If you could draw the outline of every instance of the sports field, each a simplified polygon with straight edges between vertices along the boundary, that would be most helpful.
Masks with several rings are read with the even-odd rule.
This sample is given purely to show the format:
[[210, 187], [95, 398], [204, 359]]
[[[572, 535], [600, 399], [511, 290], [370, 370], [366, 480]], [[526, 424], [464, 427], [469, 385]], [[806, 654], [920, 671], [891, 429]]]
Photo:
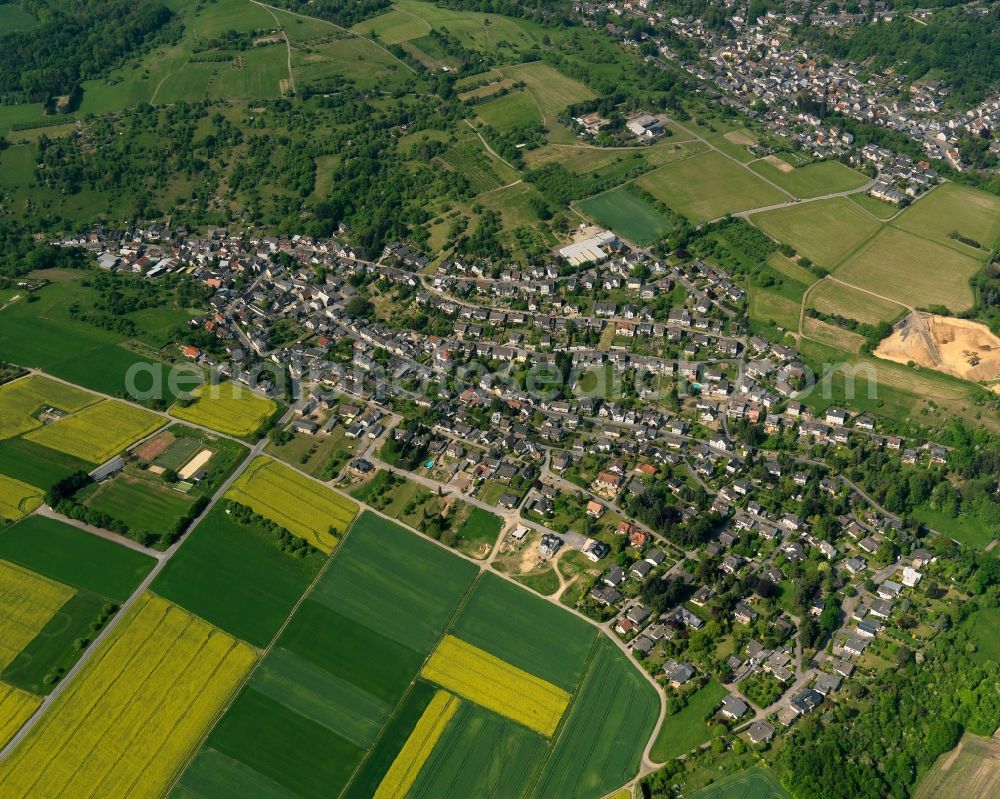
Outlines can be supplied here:
[[770, 186], [751, 172], [719, 153], [712, 151], [661, 168], [639, 178], [636, 182], [672, 209], [686, 216], [694, 223], [719, 218], [730, 213], [781, 203], [790, 200], [787, 195]]
[[[988, 193], [953, 183], [946, 183], [938, 186], [912, 204], [892, 224], [907, 231], [957, 247], [964, 253], [984, 259], [1000, 238], [1000, 198]], [[969, 247], [949, 238], [950, 232], [957, 232], [962, 236], [978, 242], [984, 249]]]
[[263, 455], [254, 461], [240, 476], [226, 495], [230, 499], [250, 507], [256, 512], [278, 524], [322, 551], [330, 553], [357, 513], [358, 507], [356, 503], [337, 494], [322, 485]]
[[137, 440], [151, 433], [163, 424], [162, 418], [154, 414], [124, 403], [113, 400], [107, 400], [95, 405], [90, 406], [76, 414], [26, 434], [25, 438], [47, 447], [96, 464], [101, 464], [124, 450]]
[[28, 518], [0, 533], [0, 558], [15, 563], [58, 582], [120, 601], [126, 599], [155, 564], [152, 558], [57, 521], [35, 515]]
[[823, 280], [810, 291], [808, 300], [809, 306], [825, 313], [833, 314], [871, 324], [877, 324], [882, 321], [893, 321], [905, 312], [905, 308], [897, 303], [885, 300], [863, 291], [828, 280]]
[[301, 557], [281, 551], [277, 538], [259, 526], [238, 524], [219, 504], [192, 532], [153, 584], [154, 591], [233, 635], [259, 647], [268, 645], [320, 567], [323, 559], [317, 555]]
[[32, 641], [45, 625], [72, 596], [72, 590], [63, 585], [31, 572], [18, 565], [0, 560], [0, 669], [5, 667]]
[[580, 201], [577, 205], [582, 212], [596, 220], [602, 226], [610, 229], [628, 241], [644, 246], [663, 238], [669, 232], [669, 227], [663, 217], [651, 205], [622, 187]]
[[42, 504], [43, 492], [39, 489], [31, 485], [4, 475], [0, 473], [0, 520], [15, 521], [32, 512]]
[[160, 795], [255, 659], [255, 651], [157, 596], [145, 595], [134, 605], [129, 614], [27, 737], [0, 766], [0, 796], [58, 797], [94, 794], [110, 798]]
[[772, 772], [760, 767], [753, 767], [721, 778], [712, 784], [689, 795], [691, 799], [791, 799], [790, 795], [780, 784]]
[[[750, 166], [754, 171], [770, 180], [797, 197], [804, 199], [853, 190], [868, 183], [868, 177], [835, 160], [829, 160], [795, 167], [787, 163], [778, 156], [770, 156], [753, 162]], [[782, 166], [778, 166], [773, 159], [781, 162]]]
[[791, 245], [799, 254], [808, 258], [818, 265], [830, 269], [861, 243], [879, 230], [880, 224], [847, 198], [835, 198], [801, 204], [753, 215], [751, 222], [777, 241]]
[[195, 392], [194, 402], [189, 405], [175, 404], [169, 412], [174, 417], [230, 435], [245, 438], [258, 434], [279, 408], [277, 403], [230, 382], [204, 387]]
[[854, 285], [880, 294], [898, 302], [918, 307], [942, 305], [954, 312], [963, 311], [971, 306], [974, 297], [968, 280], [981, 268], [980, 262], [949, 247], [888, 226], [835, 270], [836, 277]]
[[97, 397], [81, 390], [37, 375], [30, 375], [21, 379], [0, 386], [0, 439], [9, 438], [42, 426], [42, 422], [35, 417], [39, 412], [51, 408], [67, 413], [75, 412], [97, 401]]

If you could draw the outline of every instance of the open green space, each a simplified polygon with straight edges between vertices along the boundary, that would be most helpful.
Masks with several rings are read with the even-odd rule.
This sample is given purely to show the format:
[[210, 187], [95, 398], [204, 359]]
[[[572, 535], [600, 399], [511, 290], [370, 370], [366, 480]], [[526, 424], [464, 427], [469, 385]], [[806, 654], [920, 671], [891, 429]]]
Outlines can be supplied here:
[[974, 613], [967, 624], [970, 635], [976, 643], [977, 650], [976, 655], [979, 659], [1000, 662], [1000, 608], [983, 608]]
[[748, 170], [718, 152], [707, 152], [664, 167], [640, 177], [636, 182], [669, 207], [687, 217], [694, 223], [716, 219], [731, 213], [786, 202], [789, 197], [761, 180]]
[[630, 192], [624, 187], [620, 187], [580, 201], [577, 205], [581, 211], [594, 219], [601, 225], [612, 230], [626, 240], [641, 246], [645, 246], [663, 238], [669, 230], [666, 220], [648, 203]]
[[194, 499], [180, 492], [153, 481], [124, 474], [120, 474], [96, 487], [85, 499], [85, 505], [124, 523], [135, 533], [142, 531], [157, 535], [171, 534], [192, 507]]
[[[919, 198], [911, 205], [893, 222], [894, 226], [920, 236], [932, 238], [939, 242], [958, 248], [964, 253], [980, 259], [986, 258], [990, 250], [996, 246], [1000, 237], [1000, 199], [995, 195], [953, 183], [945, 183]], [[953, 232], [979, 243], [982, 249], [965, 245], [950, 237]]]
[[795, 167], [790, 170], [779, 167], [765, 158], [751, 163], [751, 169], [797, 197], [805, 199], [857, 189], [869, 181], [868, 177], [835, 160], [828, 160]]
[[537, 104], [539, 110], [545, 119], [557, 115], [569, 105], [594, 98], [594, 92], [583, 84], [563, 74], [553, 67], [541, 61], [535, 61], [501, 69], [504, 74], [518, 81], [523, 81], [527, 86], [527, 90]]
[[504, 132], [542, 122], [538, 107], [532, 96], [525, 91], [513, 91], [499, 98], [482, 103], [475, 107], [475, 113], [483, 123]]
[[0, 559], [11, 561], [59, 582], [118, 601], [125, 601], [154, 566], [154, 560], [150, 557], [55, 520], [35, 515], [28, 517], [0, 533]]
[[218, 504], [190, 535], [153, 584], [153, 590], [228, 632], [258, 647], [264, 647], [270, 642], [322, 565], [324, 558], [317, 553], [302, 557], [282, 551], [274, 534], [254, 524], [239, 524]]
[[814, 287], [809, 293], [809, 306], [823, 312], [857, 320], [869, 324], [877, 324], [882, 321], [892, 322], [905, 312], [905, 308], [897, 303], [885, 300], [872, 294], [826, 279]]
[[771, 771], [760, 767], [752, 767], [724, 777], [690, 795], [690, 799], [791, 799], [791, 795], [781, 785]]
[[378, 41], [388, 45], [400, 43], [426, 35], [432, 27], [429, 23], [413, 14], [398, 10], [394, 10], [371, 18], [353, 26], [352, 31], [364, 36], [377, 37]]
[[707, 684], [688, 696], [686, 705], [678, 712], [666, 718], [651, 749], [651, 757], [658, 762], [664, 762], [690, 751], [713, 738], [713, 733], [704, 720], [721, 702], [729, 694], [725, 688], [712, 677]]
[[942, 534], [969, 546], [981, 549], [1000, 536], [1000, 532], [988, 522], [979, 518], [964, 514], [954, 517], [944, 512], [925, 506], [913, 509], [912, 513], [915, 518], [926, 525]]
[[808, 258], [818, 265], [828, 269], [832, 268], [861, 243], [875, 234], [880, 228], [879, 223], [845, 197], [800, 204], [753, 215], [750, 221], [776, 240], [790, 245], [801, 255]]

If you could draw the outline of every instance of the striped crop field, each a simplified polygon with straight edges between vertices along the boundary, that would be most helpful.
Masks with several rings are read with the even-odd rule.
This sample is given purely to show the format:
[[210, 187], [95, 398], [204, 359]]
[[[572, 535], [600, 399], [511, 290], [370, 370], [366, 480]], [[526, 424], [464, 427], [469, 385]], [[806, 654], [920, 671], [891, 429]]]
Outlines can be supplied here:
[[162, 418], [152, 413], [118, 401], [108, 400], [87, 408], [76, 414], [26, 434], [25, 438], [50, 448], [95, 464], [103, 463], [124, 450], [133, 443], [154, 431], [163, 424]]
[[443, 639], [422, 670], [423, 677], [465, 698], [548, 737], [554, 733], [569, 703], [570, 695], [562, 689], [512, 665], [460, 639], [448, 635]]
[[4, 683], [0, 683], [0, 747], [4, 746], [16, 733], [31, 716], [42, 701], [42, 698]]
[[42, 503], [43, 493], [40, 489], [5, 475], [0, 474], [0, 520], [16, 521], [37, 509]]
[[373, 799], [405, 799], [416, 780], [417, 776], [441, 737], [446, 727], [457, 711], [461, 701], [458, 698], [444, 691], [437, 691], [422, 715], [413, 731], [382, 780]]
[[324, 552], [330, 553], [357, 513], [359, 508], [357, 504], [328, 489], [322, 485], [267, 457], [262, 456], [253, 461], [225, 496], [230, 499], [243, 504]]
[[42, 426], [42, 422], [35, 417], [43, 409], [52, 408], [67, 413], [75, 412], [97, 401], [98, 397], [80, 389], [74, 388], [38, 375], [30, 375], [24, 378], [0, 386], [0, 439], [10, 438]]
[[72, 589], [34, 573], [15, 564], [0, 560], [0, 670], [10, 663], [22, 649], [30, 643], [44, 626], [73, 595]]
[[163, 599], [147, 594], [139, 599], [117, 629], [48, 710], [44, 717], [0, 766], [0, 797], [69, 797], [98, 796], [106, 799], [161, 796], [255, 660], [255, 650]]
[[268, 422], [278, 409], [277, 403], [231, 383], [227, 382], [217, 385], [205, 386], [195, 392], [195, 401], [187, 406], [176, 403], [169, 413], [174, 417], [230, 435], [247, 438], [255, 434]]

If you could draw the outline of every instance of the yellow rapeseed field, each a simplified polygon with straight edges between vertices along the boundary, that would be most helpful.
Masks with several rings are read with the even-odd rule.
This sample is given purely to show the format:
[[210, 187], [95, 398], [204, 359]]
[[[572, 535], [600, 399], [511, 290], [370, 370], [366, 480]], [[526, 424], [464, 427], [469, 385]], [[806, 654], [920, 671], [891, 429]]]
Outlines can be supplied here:
[[567, 692], [480, 649], [449, 634], [443, 639], [422, 670], [425, 677], [443, 687], [487, 709], [504, 716], [548, 737], [554, 733], [571, 698]]
[[17, 520], [37, 509], [42, 504], [43, 493], [40, 489], [5, 475], [0, 475], [0, 519]]
[[151, 433], [163, 424], [163, 419], [157, 415], [118, 401], [107, 400], [59, 421], [28, 433], [24, 437], [37, 443], [92, 463], [102, 463], [121, 452], [137, 440]]
[[0, 670], [9, 664], [26, 645], [31, 642], [45, 625], [73, 595], [73, 590], [61, 584], [12, 563], [0, 560]]
[[411, 734], [383, 778], [375, 794], [373, 799], [403, 799], [412, 787], [421, 769], [433, 750], [448, 724], [458, 710], [461, 700], [445, 691], [437, 691], [428, 705]]
[[164, 599], [148, 594], [139, 599], [117, 629], [48, 710], [42, 720], [0, 766], [0, 797], [40, 799], [85, 796], [128, 799], [160, 797], [255, 661], [256, 651]]
[[44, 408], [51, 407], [67, 413], [75, 412], [97, 401], [98, 397], [80, 389], [74, 388], [38, 375], [31, 375], [0, 386], [0, 440], [13, 437], [43, 425], [34, 415]]
[[233, 383], [226, 382], [213, 386], [205, 386], [194, 392], [195, 402], [185, 407], [177, 403], [169, 410], [172, 416], [233, 436], [250, 437], [277, 411], [278, 405], [272, 400], [258, 395]]
[[230, 499], [250, 507], [257, 513], [267, 518], [326, 553], [331, 552], [337, 543], [337, 535], [344, 532], [358, 511], [358, 505], [318, 483], [263, 455], [253, 461], [225, 496]]
[[4, 683], [0, 683], [0, 747], [5, 746], [21, 727], [31, 716], [42, 701], [41, 697], [26, 692]]

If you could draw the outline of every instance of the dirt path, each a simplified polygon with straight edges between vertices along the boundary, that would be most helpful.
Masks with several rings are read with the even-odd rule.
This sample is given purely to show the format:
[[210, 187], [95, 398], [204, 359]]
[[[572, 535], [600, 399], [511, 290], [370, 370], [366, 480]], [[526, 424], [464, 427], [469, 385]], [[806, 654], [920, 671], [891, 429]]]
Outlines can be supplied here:
[[[285, 42], [287, 51], [287, 67], [289, 78], [289, 86], [292, 95], [297, 95], [292, 66], [292, 46], [285, 30], [274, 11], [271, 7], [261, 3], [257, 3], [267, 11], [274, 21], [276, 26]], [[251, 1], [256, 3], [256, 0]]]
[[489, 144], [469, 119], [465, 119], [466, 124], [470, 127], [477, 136], [487, 151], [496, 158], [516, 172], [520, 173], [519, 169], [507, 161], [496, 152]]

